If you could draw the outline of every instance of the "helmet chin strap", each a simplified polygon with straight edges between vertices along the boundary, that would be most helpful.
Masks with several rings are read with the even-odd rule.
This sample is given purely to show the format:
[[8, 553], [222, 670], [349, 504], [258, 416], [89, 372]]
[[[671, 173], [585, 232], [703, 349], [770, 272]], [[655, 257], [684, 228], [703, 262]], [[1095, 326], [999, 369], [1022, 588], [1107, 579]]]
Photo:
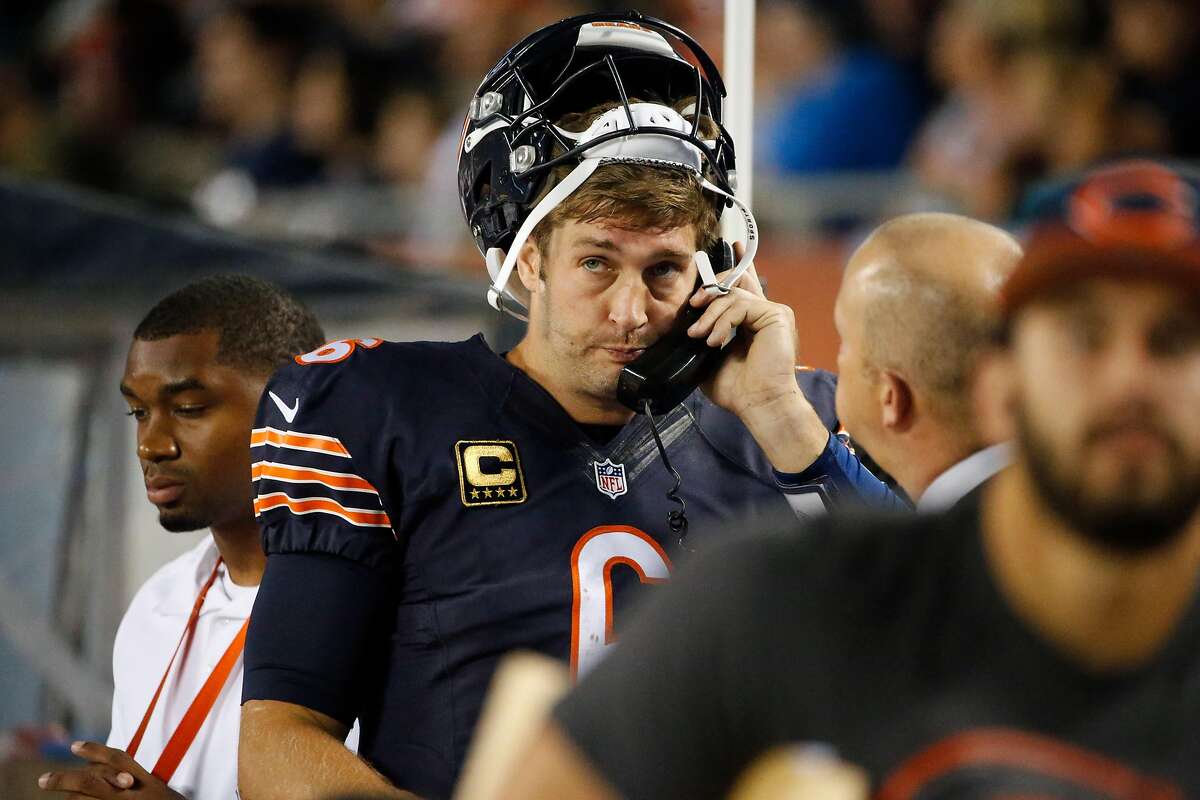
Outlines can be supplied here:
[[723, 280], [718, 282], [708, 254], [703, 251], [697, 251], [693, 256], [701, 279], [702, 287], [711, 293], [726, 294], [750, 267], [757, 252], [758, 238], [756, 222], [748, 207], [734, 195], [723, 190], [702, 178], [700, 183], [704, 189], [728, 199], [741, 213], [743, 226], [745, 233], [745, 249], [737, 264]]

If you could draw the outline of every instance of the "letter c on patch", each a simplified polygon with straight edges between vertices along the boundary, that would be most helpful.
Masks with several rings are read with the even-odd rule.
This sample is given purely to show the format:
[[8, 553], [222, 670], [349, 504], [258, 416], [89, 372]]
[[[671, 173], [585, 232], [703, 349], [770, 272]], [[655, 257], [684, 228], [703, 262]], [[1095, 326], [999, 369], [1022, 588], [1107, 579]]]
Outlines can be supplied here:
[[498, 459], [501, 463], [510, 465], [514, 463], [509, 449], [501, 445], [487, 444], [489, 445], [471, 445], [464, 448], [462, 453], [464, 469], [468, 480], [472, 485], [481, 487], [506, 486], [513, 484], [516, 480], [517, 476], [516, 470], [510, 467], [505, 467], [495, 473], [484, 473], [480, 467], [481, 459], [490, 457]]

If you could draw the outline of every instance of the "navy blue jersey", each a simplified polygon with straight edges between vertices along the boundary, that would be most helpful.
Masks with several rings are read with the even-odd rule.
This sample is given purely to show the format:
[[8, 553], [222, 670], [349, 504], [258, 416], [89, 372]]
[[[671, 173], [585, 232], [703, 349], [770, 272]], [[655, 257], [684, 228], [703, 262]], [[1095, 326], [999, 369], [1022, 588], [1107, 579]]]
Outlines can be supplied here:
[[[332, 343], [275, 374], [262, 398], [253, 435], [256, 505], [269, 558], [247, 645], [244, 698], [295, 702], [347, 722], [361, 719], [361, 753], [395, 784], [429, 798], [449, 796], [498, 659], [510, 649], [531, 649], [565, 660], [578, 675], [596, 664], [615, 640], [641, 584], [662, 582], [685, 552], [668, 528], [670, 475], [662, 463], [646, 419], [638, 414], [605, 445], [594, 442], [544, 389], [476, 338], [461, 343], [388, 343], [370, 339]], [[696, 393], [658, 421], [668, 456], [683, 478], [681, 493], [691, 523], [687, 543], [695, 548], [793, 516], [785, 492], [822, 490], [798, 480], [784, 486], [740, 420]], [[797, 378], [827, 427], [836, 429], [833, 377], [820, 371], [800, 371]]]

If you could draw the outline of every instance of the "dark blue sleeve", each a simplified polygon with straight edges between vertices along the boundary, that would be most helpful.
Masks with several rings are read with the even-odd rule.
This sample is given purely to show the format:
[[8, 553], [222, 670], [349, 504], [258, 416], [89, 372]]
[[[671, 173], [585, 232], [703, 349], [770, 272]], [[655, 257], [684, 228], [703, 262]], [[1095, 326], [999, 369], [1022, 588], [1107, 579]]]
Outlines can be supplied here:
[[394, 608], [394, 574], [337, 556], [318, 553], [289, 553], [270, 556], [254, 605], [245, 648], [242, 702], [261, 699], [298, 704], [336, 719], [348, 726], [365, 712], [360, 700], [375, 679], [366, 665], [383, 663], [372, 651], [389, 640], [389, 609]]
[[389, 515], [400, 503], [391, 503], [386, 464], [388, 430], [376, 400], [377, 382], [367, 360], [380, 357], [378, 339], [333, 342], [275, 373], [261, 399], [251, 441], [256, 514], [268, 560], [256, 599], [246, 643], [243, 700], [273, 700], [298, 704], [349, 724], [360, 713], [359, 694], [370, 681], [364, 667], [382, 660], [371, 657], [370, 648], [389, 640], [389, 610], [395, 612], [393, 589], [403, 556]]
[[[879, 509], [912, 510], [908, 504], [868, 470], [846, 443], [845, 433], [830, 436], [824, 451], [808, 468], [798, 473], [774, 472], [776, 483], [788, 497], [789, 502], [796, 514], [809, 515], [840, 506], [856, 505]], [[837, 375], [824, 370], [803, 368], [797, 370], [798, 385], [824, 425], [831, 431], [838, 431], [841, 426], [836, 414]]]
[[[831, 435], [824, 450], [808, 468], [798, 473], [786, 473], [775, 471], [775, 481], [792, 502], [793, 496], [816, 495], [820, 497], [825, 506], [861, 505], [877, 509], [892, 510], [911, 510], [910, 506], [894, 493], [862, 464], [839, 435]], [[803, 513], [793, 501], [793, 508]]]
[[253, 478], [256, 489], [254, 507], [268, 558], [278, 553], [320, 552], [371, 565], [387, 566], [400, 552], [390, 513], [398, 512], [400, 500], [388, 479], [389, 427], [377, 396], [380, 385], [369, 361], [379, 355], [370, 348], [354, 347], [342, 360], [329, 363], [291, 364], [278, 371], [268, 383], [259, 404], [251, 441]]

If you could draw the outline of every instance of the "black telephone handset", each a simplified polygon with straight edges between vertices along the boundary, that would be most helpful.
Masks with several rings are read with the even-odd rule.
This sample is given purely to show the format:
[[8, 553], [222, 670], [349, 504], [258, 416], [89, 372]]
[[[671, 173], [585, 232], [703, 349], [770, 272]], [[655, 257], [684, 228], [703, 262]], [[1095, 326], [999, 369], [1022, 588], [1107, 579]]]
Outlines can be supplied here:
[[[645, 412], [645, 402], [649, 399], [651, 414], [658, 415], [670, 410], [681, 403], [697, 386], [712, 375], [724, 355], [724, 351], [708, 346], [705, 339], [689, 337], [686, 331], [705, 311], [685, 303], [674, 326], [656, 342], [648, 347], [639, 357], [624, 367], [620, 373], [617, 391], [619, 401], [632, 410], [639, 412]], [[729, 243], [719, 240], [709, 255], [715, 272], [719, 273], [733, 267], [733, 250]]]

